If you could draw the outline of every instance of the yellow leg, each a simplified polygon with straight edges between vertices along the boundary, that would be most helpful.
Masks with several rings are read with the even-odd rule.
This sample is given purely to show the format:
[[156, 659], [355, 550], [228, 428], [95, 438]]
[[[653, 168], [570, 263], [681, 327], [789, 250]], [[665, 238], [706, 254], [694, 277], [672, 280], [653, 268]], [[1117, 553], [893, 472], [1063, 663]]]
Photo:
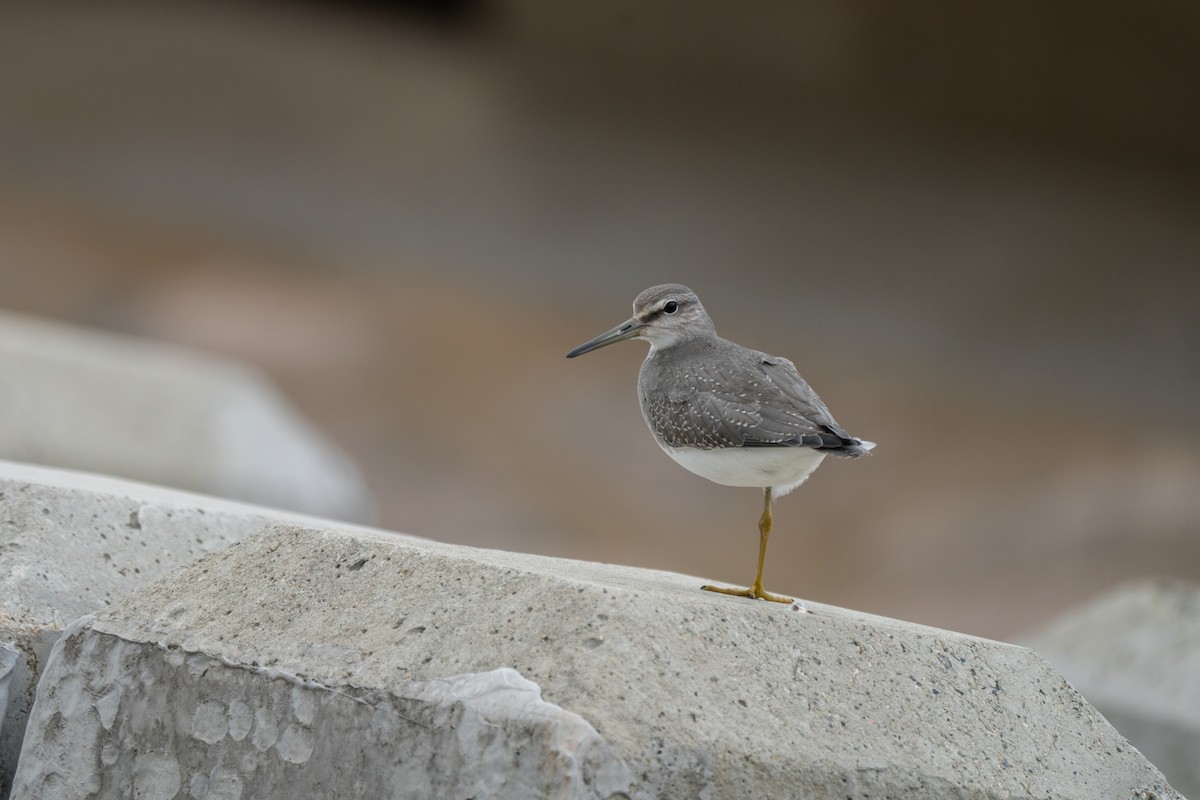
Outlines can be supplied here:
[[764, 491], [764, 510], [759, 522], [760, 544], [756, 577], [752, 587], [745, 589], [739, 589], [707, 585], [700, 587], [704, 590], [728, 595], [739, 596], [782, 603], [793, 603], [792, 598], [772, 594], [765, 591], [763, 587], [762, 580], [766, 550], [772, 526], [772, 489], [768, 486]]

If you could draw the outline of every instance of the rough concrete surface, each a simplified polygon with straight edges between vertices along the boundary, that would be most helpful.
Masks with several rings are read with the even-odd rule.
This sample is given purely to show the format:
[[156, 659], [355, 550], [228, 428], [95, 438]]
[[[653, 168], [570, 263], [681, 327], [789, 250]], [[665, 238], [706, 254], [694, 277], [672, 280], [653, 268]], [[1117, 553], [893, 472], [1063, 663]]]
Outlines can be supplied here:
[[42, 679], [15, 784], [21, 797], [283, 797], [340, 798], [395, 797], [868, 798], [1179, 798], [1158, 772], [1036, 654], [1028, 649], [825, 606], [790, 607], [699, 592], [700, 580], [682, 575], [405, 540], [379, 532], [276, 526], [226, 548], [82, 620], [59, 640]]
[[16, 648], [14, 643], [9, 642], [0, 644], [0, 713], [7, 709], [10, 688], [13, 683], [13, 674], [20, 659], [21, 652]]
[[187, 349], [0, 312], [0, 455], [7, 459], [108, 474], [337, 519], [362, 522], [371, 516], [370, 496], [355, 466], [295, 413], [264, 376], [243, 364]]
[[1058, 669], [1112, 724], [1162, 770], [1178, 790], [1194, 798], [1200, 796], [1200, 585], [1183, 581], [1146, 580], [1127, 583], [1064, 616], [1025, 640]]
[[0, 461], [0, 644], [11, 644], [19, 655], [7, 676], [8, 695], [0, 737], [0, 798], [6, 795], [14, 770], [38, 675], [64, 626], [84, 614], [89, 613], [193, 560], [227, 545], [275, 520], [314, 520], [299, 515], [111, 478]]

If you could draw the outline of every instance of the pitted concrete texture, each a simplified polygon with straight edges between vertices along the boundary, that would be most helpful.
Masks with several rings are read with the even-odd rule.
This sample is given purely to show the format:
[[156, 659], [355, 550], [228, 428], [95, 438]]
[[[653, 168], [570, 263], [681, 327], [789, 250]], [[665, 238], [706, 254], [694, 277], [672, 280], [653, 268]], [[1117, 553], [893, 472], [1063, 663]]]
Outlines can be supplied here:
[[107, 474], [357, 523], [369, 519], [373, 505], [356, 467], [294, 412], [264, 376], [242, 364], [181, 348], [4, 313], [0, 315], [0, 453], [7, 459]]
[[[141, 673], [146, 646], [113, 636], [77, 636], [74, 630], [64, 637], [62, 659], [75, 665], [74, 682], [46, 687], [47, 702], [62, 723], [58, 739], [47, 739], [26, 758], [43, 757], [54, 764], [34, 787], [19, 781], [16, 795], [63, 798], [93, 796], [136, 797], [302, 798], [380, 797], [467, 798], [609, 797], [630, 781], [628, 771], [593, 728], [578, 716], [541, 700], [539, 688], [510, 669], [409, 684], [397, 695], [338, 690], [281, 670], [246, 671], [205, 655], [172, 650], [156, 692]], [[78, 691], [105, 686], [90, 715], [58, 714]], [[83, 740], [96, 741], [97, 732], [103, 741], [82, 759], [68, 749]], [[125, 746], [149, 733], [146, 726], [155, 726], [153, 748], [142, 750]], [[584, 785], [595, 785], [597, 793], [580, 793]]]
[[[43, 676], [16, 781], [21, 798], [71, 798], [95, 796], [372, 798], [376, 797], [889, 798], [1179, 798], [1160, 774], [1034, 652], [1023, 648], [820, 605], [813, 612], [700, 592], [701, 580], [674, 574], [406, 540], [380, 533], [279, 526], [249, 537], [115, 603], [61, 637]], [[518, 687], [496, 693], [496, 681]]]
[[1192, 797], [1200, 797], [1200, 677], [1200, 585], [1181, 581], [1153, 580], [1127, 583], [1062, 617], [1026, 640], [1056, 668], [1124, 735], [1160, 768], [1180, 791]]
[[0, 736], [0, 797], [5, 796], [13, 775], [37, 679], [56, 639], [69, 622], [248, 534], [278, 520], [314, 522], [313, 518], [116, 479], [0, 461], [0, 644], [11, 644], [18, 656], [7, 677], [7, 699]]
[[13, 682], [14, 673], [20, 660], [20, 652], [12, 642], [0, 644], [0, 710], [7, 708], [10, 687]]

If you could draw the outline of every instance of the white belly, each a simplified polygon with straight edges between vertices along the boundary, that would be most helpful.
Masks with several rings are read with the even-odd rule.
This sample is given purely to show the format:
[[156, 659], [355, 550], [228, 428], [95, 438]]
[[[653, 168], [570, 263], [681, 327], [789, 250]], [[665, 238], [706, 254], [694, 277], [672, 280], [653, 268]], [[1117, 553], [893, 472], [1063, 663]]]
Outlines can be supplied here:
[[708, 450], [662, 446], [663, 450], [674, 460], [689, 471], [722, 485], [765, 488], [772, 487], [776, 496], [782, 496], [798, 486], [821, 464], [825, 454], [811, 448], [801, 447], [748, 447], [718, 448]]

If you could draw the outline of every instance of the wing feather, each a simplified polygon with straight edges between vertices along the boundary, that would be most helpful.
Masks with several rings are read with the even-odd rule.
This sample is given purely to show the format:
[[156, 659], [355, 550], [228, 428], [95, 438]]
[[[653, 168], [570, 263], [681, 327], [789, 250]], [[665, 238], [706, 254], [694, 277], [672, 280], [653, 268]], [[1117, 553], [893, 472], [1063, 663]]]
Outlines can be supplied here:
[[857, 456], [866, 451], [864, 444], [841, 427], [789, 360], [739, 348], [743, 352], [713, 359], [711, 352], [703, 358], [682, 360], [674, 364], [669, 373], [656, 374], [656, 385], [663, 384], [668, 388], [642, 397], [644, 411], [660, 439], [669, 446], [711, 448], [734, 447], [805, 447], [827, 450], [836, 455]]

